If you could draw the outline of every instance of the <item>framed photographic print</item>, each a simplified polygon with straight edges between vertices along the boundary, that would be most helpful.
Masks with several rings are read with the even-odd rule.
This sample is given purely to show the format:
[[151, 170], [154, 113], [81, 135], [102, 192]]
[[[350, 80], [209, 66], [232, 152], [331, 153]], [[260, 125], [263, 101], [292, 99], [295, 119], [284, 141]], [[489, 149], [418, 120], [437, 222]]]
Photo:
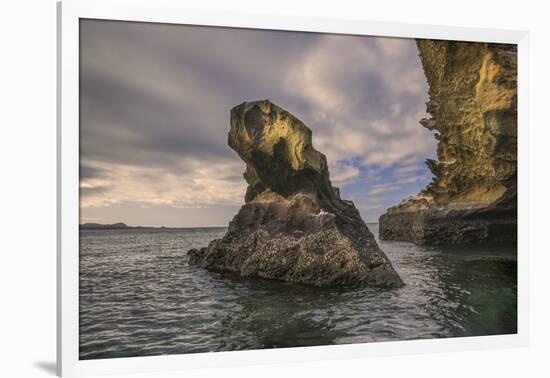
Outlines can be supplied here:
[[81, 1], [58, 4], [58, 136], [58, 375], [122, 373], [236, 365], [519, 346], [527, 343], [527, 133], [528, 37], [526, 32], [395, 24], [191, 10], [180, 7], [177, 1], [111, 1], [106, 4]]

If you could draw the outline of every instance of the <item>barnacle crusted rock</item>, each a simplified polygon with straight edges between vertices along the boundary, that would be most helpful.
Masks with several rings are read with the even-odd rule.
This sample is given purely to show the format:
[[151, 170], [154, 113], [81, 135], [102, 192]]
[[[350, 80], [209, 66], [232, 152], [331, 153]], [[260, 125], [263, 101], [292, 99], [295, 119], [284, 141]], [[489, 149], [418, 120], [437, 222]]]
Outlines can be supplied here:
[[189, 262], [213, 271], [238, 273], [243, 276], [258, 277], [321, 286], [366, 286], [396, 287], [404, 285], [390, 262], [381, 250], [352, 202], [340, 199], [337, 189], [331, 185], [325, 156], [313, 148], [311, 130], [291, 114], [268, 101], [244, 102], [231, 110], [228, 142], [246, 164], [244, 177], [248, 184], [244, 204], [229, 225], [228, 231], [222, 239], [214, 240], [205, 248], [189, 250]]

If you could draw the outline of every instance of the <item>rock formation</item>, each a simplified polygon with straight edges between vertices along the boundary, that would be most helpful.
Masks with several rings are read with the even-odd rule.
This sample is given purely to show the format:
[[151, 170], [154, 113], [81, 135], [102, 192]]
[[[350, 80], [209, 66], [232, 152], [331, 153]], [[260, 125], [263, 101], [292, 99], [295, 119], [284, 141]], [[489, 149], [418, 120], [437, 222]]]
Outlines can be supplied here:
[[417, 46], [429, 87], [429, 100], [426, 108], [431, 118], [419, 120], [423, 126], [434, 131], [438, 141], [437, 160], [427, 160], [427, 164], [434, 176], [432, 182], [416, 196], [403, 201], [398, 205], [389, 209], [380, 219], [380, 237], [384, 239], [410, 241], [421, 244], [452, 244], [491, 241], [500, 242], [517, 241], [517, 51], [515, 45], [429, 40], [417, 40]]
[[402, 282], [363, 221], [353, 203], [340, 198], [338, 190], [331, 185], [325, 156], [313, 148], [311, 130], [291, 114], [264, 99], [264, 101], [246, 102], [231, 109], [228, 144], [246, 164], [244, 177], [248, 184], [244, 204], [229, 225], [228, 231], [222, 239], [214, 240], [206, 247], [188, 251], [190, 264], [198, 265], [212, 271], [237, 273], [243, 276], [258, 277], [321, 286], [361, 286], [368, 285], [388, 287], [402, 286]]

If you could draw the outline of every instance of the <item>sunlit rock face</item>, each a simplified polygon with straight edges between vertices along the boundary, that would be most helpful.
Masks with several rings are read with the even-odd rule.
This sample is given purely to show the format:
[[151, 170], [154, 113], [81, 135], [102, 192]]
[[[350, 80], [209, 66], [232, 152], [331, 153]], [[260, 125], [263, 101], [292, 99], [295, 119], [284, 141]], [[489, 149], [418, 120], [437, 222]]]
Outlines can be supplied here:
[[429, 87], [429, 98], [427, 110], [431, 117], [419, 121], [423, 126], [434, 131], [438, 141], [437, 160], [427, 160], [427, 164], [434, 176], [432, 182], [416, 196], [406, 199], [396, 206], [389, 209], [380, 219], [380, 237], [384, 239], [410, 241], [427, 244], [453, 244], [492, 241], [515, 241], [517, 237], [517, 53], [515, 45], [425, 40], [417, 40], [417, 46]]
[[189, 250], [189, 262], [213, 271], [232, 272], [245, 276], [266, 278], [319, 286], [363, 286], [368, 285], [388, 287], [402, 286], [402, 282], [363, 221], [353, 203], [340, 199], [337, 189], [331, 185], [325, 156], [313, 148], [311, 130], [291, 114], [268, 101], [244, 102], [232, 109], [228, 142], [246, 164], [244, 177], [249, 185], [245, 197], [245, 203], [230, 223], [226, 235], [221, 239], [212, 241], [206, 248]]

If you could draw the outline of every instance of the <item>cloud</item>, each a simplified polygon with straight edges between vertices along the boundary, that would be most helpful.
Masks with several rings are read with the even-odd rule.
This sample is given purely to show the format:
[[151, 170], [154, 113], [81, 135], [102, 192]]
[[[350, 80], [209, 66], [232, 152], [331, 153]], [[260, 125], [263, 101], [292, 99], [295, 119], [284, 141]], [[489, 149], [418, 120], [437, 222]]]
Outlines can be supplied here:
[[315, 126], [314, 141], [330, 160], [342, 160], [360, 158], [365, 165], [378, 164], [389, 166], [412, 157], [432, 155], [435, 148], [435, 142], [429, 131], [419, 126], [418, 120], [426, 115], [424, 103], [427, 99], [427, 85], [419, 61], [414, 41], [405, 39], [383, 38], [369, 38], [357, 36], [325, 35], [310, 48], [301, 61], [296, 63], [286, 82], [289, 92], [297, 96], [301, 95], [309, 105], [305, 111], [310, 124]]
[[83, 198], [87, 198], [96, 195], [102, 195], [108, 191], [109, 191], [110, 187], [110, 186], [97, 185], [93, 186], [88, 185], [84, 184], [83, 186], [81, 183], [80, 190], [80, 194]]
[[[175, 215], [169, 208], [212, 208], [218, 206], [235, 206], [241, 203], [246, 185], [242, 175], [245, 166], [227, 144], [230, 108], [244, 101], [268, 98], [298, 117], [312, 129], [314, 146], [328, 157], [331, 181], [358, 202], [363, 194], [384, 188], [373, 188], [371, 184], [405, 187], [411, 183], [397, 181], [396, 177], [410, 180], [405, 167], [420, 166], [419, 171], [409, 171], [418, 176], [427, 173], [422, 161], [434, 153], [436, 140], [417, 121], [424, 116], [427, 88], [413, 40], [323, 34], [91, 20], [82, 20], [81, 25], [80, 87], [81, 91], [81, 204], [85, 216], [100, 218], [105, 214], [114, 215], [113, 208], [128, 207], [126, 214], [135, 214], [128, 204], [140, 204], [154, 211]], [[385, 169], [396, 169], [395, 174], [383, 173]]]
[[101, 177], [104, 173], [101, 169], [91, 166], [83, 164], [81, 164], [79, 173], [81, 181], [82, 179], [86, 180]]
[[[246, 184], [242, 178], [238, 179], [234, 176], [228, 176], [227, 172], [237, 170], [236, 163], [230, 159], [224, 162], [219, 161], [213, 166], [204, 164], [198, 160], [188, 160], [186, 164], [186, 168], [177, 174], [165, 169], [153, 167], [146, 168], [137, 166], [105, 164], [101, 169], [107, 173], [100, 179], [81, 179], [81, 207], [85, 209], [91, 207], [106, 207], [127, 202], [139, 203], [145, 206], [159, 205], [170, 206], [177, 208], [237, 205], [242, 202], [246, 188]], [[112, 186], [106, 186], [105, 183], [116, 183]]]
[[401, 177], [410, 175], [410, 174], [418, 172], [421, 168], [422, 167], [417, 164], [411, 164], [413, 165], [408, 165], [397, 167], [394, 171], [394, 175]]
[[360, 175], [361, 173], [360, 169], [348, 163], [344, 162], [337, 162], [329, 166], [330, 179], [333, 185], [343, 185], [351, 181]]
[[372, 195], [377, 194], [385, 193], [387, 192], [400, 190], [401, 186], [396, 184], [390, 183], [385, 184], [373, 185], [369, 191], [368, 194]]

